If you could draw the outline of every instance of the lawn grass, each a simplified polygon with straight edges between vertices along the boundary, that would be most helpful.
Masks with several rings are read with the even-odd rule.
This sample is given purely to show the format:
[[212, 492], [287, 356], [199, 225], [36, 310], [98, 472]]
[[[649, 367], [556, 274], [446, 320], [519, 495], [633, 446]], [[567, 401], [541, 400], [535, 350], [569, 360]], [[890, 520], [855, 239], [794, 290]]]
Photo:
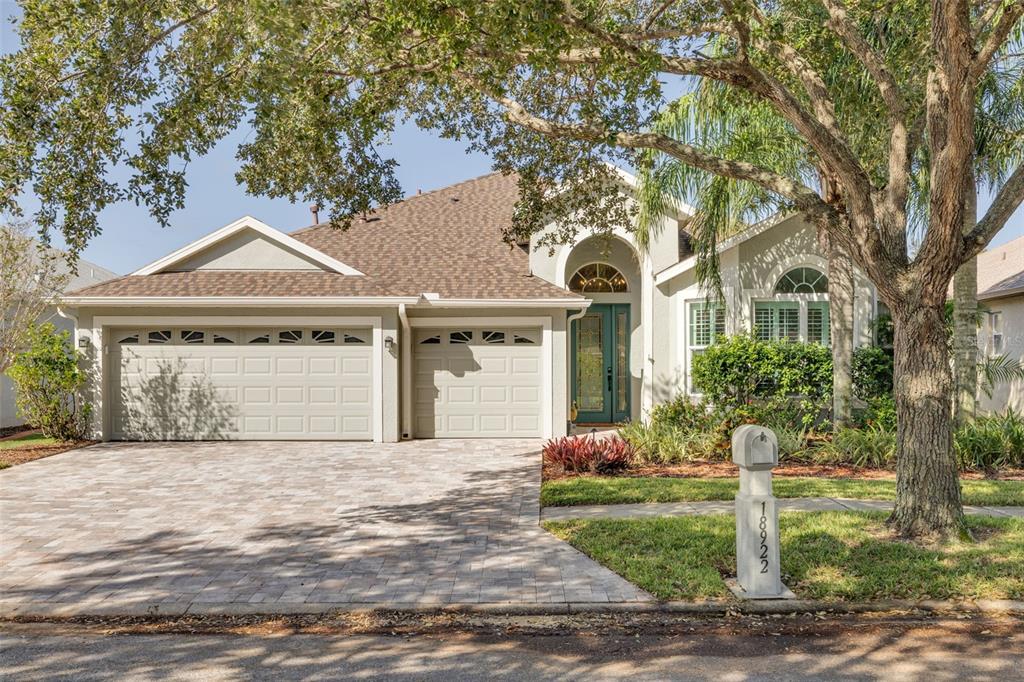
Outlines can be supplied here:
[[[738, 491], [738, 478], [606, 477], [577, 477], [543, 482], [541, 493], [541, 506], [567, 506], [591, 504], [605, 504], [731, 500]], [[805, 477], [773, 477], [773, 488], [776, 496], [782, 498], [809, 497], [837, 497], [855, 499], [892, 500], [895, 496], [895, 481], [882, 479], [834, 479]], [[1024, 481], [980, 480], [962, 480], [963, 502], [969, 505], [1024, 506]]]
[[[930, 548], [891, 539], [884, 526], [885, 514], [838, 512], [780, 513], [781, 561], [784, 582], [800, 597], [833, 601], [864, 601], [882, 599], [1024, 598], [1024, 519], [971, 517], [968, 523], [978, 539], [974, 542], [955, 541]], [[710, 516], [552, 521], [543, 527], [628, 580], [663, 600], [690, 600], [729, 597], [722, 575], [735, 575], [734, 519], [730, 514]]]
[[0, 441], [0, 450], [10, 450], [22, 448], [57, 444], [57, 440], [53, 438], [44, 436], [38, 432], [34, 432], [22, 437]]

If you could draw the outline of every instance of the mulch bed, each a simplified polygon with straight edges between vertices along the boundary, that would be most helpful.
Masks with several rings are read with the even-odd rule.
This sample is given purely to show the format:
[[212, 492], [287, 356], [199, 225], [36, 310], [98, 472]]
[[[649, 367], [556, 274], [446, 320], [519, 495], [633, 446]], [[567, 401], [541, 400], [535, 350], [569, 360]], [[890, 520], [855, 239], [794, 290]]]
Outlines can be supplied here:
[[13, 466], [40, 459], [92, 444], [96, 441], [75, 441], [65, 443], [29, 446], [5, 450], [0, 450], [0, 465]]
[[[730, 478], [738, 476], [738, 468], [732, 462], [716, 461], [694, 461], [675, 465], [650, 465], [633, 467], [615, 475], [621, 477], [707, 478]], [[897, 476], [893, 470], [865, 468], [837, 465], [822, 465], [798, 463], [783, 463], [772, 471], [773, 475], [779, 476], [828, 478], [833, 479], [893, 479]], [[1024, 469], [1004, 469], [994, 472], [970, 471], [961, 473], [962, 479], [989, 480], [1024, 480]], [[544, 480], [554, 480], [589, 474], [568, 474], [544, 469]]]

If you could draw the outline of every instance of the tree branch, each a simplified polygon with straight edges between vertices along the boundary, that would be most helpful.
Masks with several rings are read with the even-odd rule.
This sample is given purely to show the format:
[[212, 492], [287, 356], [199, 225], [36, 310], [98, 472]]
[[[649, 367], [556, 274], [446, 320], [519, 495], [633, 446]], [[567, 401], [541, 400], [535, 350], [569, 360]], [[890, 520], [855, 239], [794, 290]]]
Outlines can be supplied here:
[[899, 87], [883, 58], [866, 40], [847, 14], [847, 9], [841, 0], [821, 0], [830, 17], [827, 25], [843, 42], [846, 47], [861, 63], [873, 78], [883, 100], [890, 111], [890, 116], [902, 118], [905, 113], [906, 105]]
[[983, 45], [974, 58], [970, 75], [973, 82], [977, 82], [989, 67], [992, 60], [999, 49], [1004, 43], [1016, 23], [1024, 14], [1024, 0], [1018, 0], [1005, 9]]
[[486, 92], [472, 76], [462, 74], [463, 78], [473, 89], [496, 102], [505, 109], [507, 118], [514, 123], [543, 135], [610, 144], [633, 149], [650, 149], [660, 151], [682, 162], [714, 174], [752, 182], [792, 201], [801, 209], [812, 214], [831, 210], [814, 190], [791, 179], [750, 163], [723, 159], [659, 133], [610, 131], [596, 124], [558, 122], [532, 114], [517, 101], [509, 97]]
[[965, 259], [977, 254], [990, 242], [1024, 200], [1024, 164], [1017, 167], [1000, 189], [985, 215], [964, 238], [966, 254]]

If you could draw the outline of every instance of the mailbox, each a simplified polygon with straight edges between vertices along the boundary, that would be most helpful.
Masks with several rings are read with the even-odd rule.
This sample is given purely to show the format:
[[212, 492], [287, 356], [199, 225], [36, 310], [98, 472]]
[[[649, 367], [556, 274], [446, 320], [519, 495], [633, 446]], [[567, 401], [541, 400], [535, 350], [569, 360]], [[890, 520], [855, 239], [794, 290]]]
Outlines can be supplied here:
[[753, 470], [764, 470], [774, 468], [778, 463], [778, 447], [776, 435], [769, 429], [753, 424], [747, 424], [737, 428], [732, 437], [732, 444], [733, 462], [742, 468]]

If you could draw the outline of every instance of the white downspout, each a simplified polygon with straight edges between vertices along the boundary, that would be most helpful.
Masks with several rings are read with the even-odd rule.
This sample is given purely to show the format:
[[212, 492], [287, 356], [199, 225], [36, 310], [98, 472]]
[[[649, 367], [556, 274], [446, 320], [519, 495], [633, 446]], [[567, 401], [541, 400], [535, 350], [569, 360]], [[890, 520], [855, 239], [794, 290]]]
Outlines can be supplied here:
[[398, 314], [401, 326], [400, 359], [401, 385], [401, 423], [402, 427], [401, 439], [412, 439], [412, 432], [412, 350], [411, 327], [407, 314], [406, 304], [398, 305]]

